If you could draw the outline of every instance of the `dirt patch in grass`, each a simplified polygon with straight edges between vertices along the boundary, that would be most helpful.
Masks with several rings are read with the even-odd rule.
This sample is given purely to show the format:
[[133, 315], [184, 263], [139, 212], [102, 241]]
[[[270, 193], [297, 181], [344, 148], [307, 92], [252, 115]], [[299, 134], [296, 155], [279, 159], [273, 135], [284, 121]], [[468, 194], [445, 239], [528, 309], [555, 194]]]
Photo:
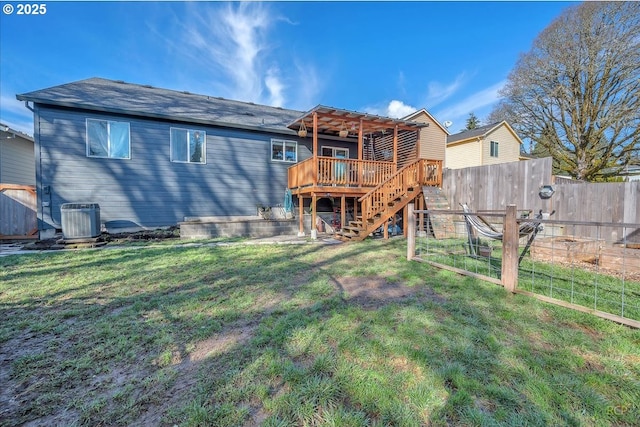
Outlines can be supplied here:
[[[13, 378], [14, 364], [18, 365], [18, 361], [26, 357], [38, 357], [46, 351], [51, 337], [45, 336], [39, 336], [29, 333], [4, 342], [0, 347], [0, 384], [3, 384], [0, 388], [0, 425], [14, 425], [11, 420], [23, 411], [24, 405], [38, 397], [32, 389], [37, 386], [37, 382], [45, 380], [34, 375], [23, 379]], [[62, 425], [57, 423], [66, 420], [52, 419], [51, 425]], [[65, 421], [78, 419], [77, 416]]]
[[397, 303], [417, 299], [429, 300], [439, 304], [446, 302], [445, 298], [439, 295], [431, 289], [424, 286], [415, 286], [411, 287], [390, 281], [383, 277], [340, 277], [334, 279], [334, 283], [342, 294], [344, 299], [349, 303], [372, 309], [379, 308], [390, 303]]
[[[141, 383], [144, 378], [152, 374], [143, 361], [147, 354], [141, 352], [139, 363], [125, 364], [110, 364], [106, 372], [95, 374], [86, 371], [86, 375], [72, 372], [78, 368], [72, 364], [68, 353], [73, 345], [72, 341], [63, 341], [58, 334], [49, 333], [41, 335], [29, 333], [12, 339], [0, 345], [0, 395], [0, 426], [62, 426], [83, 424], [81, 412], [75, 405], [88, 396], [93, 396], [96, 402], [102, 398], [106, 405], [112, 405], [116, 394], [122, 385]], [[56, 371], [52, 366], [64, 366], [64, 371]], [[60, 381], [63, 376], [69, 377], [66, 381]]]
[[[66, 384], [66, 391], [57, 393], [64, 397], [65, 402], [53, 402], [40, 406], [34, 403], [44, 395], [54, 392], [47, 384], [48, 378], [45, 372], [17, 372], [20, 358], [40, 358], [47, 364], [64, 357], [65, 344], [58, 345], [54, 355], [50, 352], [52, 345], [58, 338], [54, 335], [37, 336], [31, 333], [11, 339], [0, 346], [0, 388], [0, 426], [36, 425], [75, 425], [84, 423], [79, 410], [73, 408], [72, 402], [82, 400], [84, 396], [91, 395], [94, 402], [103, 401], [106, 406], [121, 405], [114, 397], [125, 384], [136, 384], [131, 396], [138, 401], [137, 414], [129, 414], [134, 425], [145, 426], [161, 425], [167, 408], [180, 406], [190, 395], [198, 380], [198, 373], [203, 360], [221, 354], [250, 340], [255, 329], [255, 324], [230, 326], [216, 335], [196, 343], [192, 350], [174, 355], [171, 365], [156, 371], [147, 362], [152, 359], [152, 354], [140, 350], [137, 358], [139, 362], [125, 365], [111, 364], [105, 372], [86, 378], [81, 389], [75, 384]], [[163, 369], [168, 380], [159, 380], [158, 376]], [[44, 371], [48, 370], [50, 366], [43, 366]]]
[[248, 325], [234, 328], [230, 327], [216, 335], [196, 343], [195, 348], [183, 357], [176, 358], [175, 363], [172, 367], [176, 379], [170, 388], [157, 391], [158, 403], [150, 404], [138, 418], [135, 424], [141, 426], [152, 426], [161, 425], [167, 408], [180, 406], [190, 396], [190, 392], [198, 383], [198, 372], [201, 367], [201, 362], [210, 357], [214, 357], [229, 350], [233, 347], [237, 347], [250, 340], [256, 326]]

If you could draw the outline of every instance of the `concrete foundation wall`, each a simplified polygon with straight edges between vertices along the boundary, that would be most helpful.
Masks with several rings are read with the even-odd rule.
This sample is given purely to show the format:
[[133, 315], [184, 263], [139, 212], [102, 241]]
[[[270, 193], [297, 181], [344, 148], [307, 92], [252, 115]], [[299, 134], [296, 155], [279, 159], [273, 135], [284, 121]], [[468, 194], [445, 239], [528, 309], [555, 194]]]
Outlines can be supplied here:
[[[217, 222], [205, 222], [201, 221], [185, 222], [179, 223], [180, 229], [180, 237], [184, 239], [193, 239], [223, 237], [267, 237], [287, 235], [296, 236], [299, 231], [299, 220], [296, 218], [292, 219], [270, 220], [248, 220]], [[309, 236], [311, 229], [310, 224], [311, 222], [310, 215], [304, 215], [304, 233]]]

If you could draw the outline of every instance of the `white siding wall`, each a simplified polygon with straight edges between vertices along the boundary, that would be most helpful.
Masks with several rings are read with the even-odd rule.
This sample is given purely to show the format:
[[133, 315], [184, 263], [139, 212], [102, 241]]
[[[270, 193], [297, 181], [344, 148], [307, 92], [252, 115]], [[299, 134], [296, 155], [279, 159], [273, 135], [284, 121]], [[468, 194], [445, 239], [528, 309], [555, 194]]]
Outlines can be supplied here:
[[[514, 135], [509, 131], [507, 127], [503, 125], [498, 128], [489, 134], [487, 136], [483, 142], [483, 165], [495, 164], [518, 161], [520, 152], [520, 144]], [[499, 146], [498, 153], [498, 157], [490, 157], [490, 151], [491, 141], [498, 142]]]
[[446, 155], [445, 168], [457, 169], [482, 165], [482, 142], [475, 140], [470, 142], [451, 145], [447, 146]]
[[0, 140], [0, 183], [12, 184], [35, 185], [35, 172], [34, 143], [18, 136], [15, 138]]

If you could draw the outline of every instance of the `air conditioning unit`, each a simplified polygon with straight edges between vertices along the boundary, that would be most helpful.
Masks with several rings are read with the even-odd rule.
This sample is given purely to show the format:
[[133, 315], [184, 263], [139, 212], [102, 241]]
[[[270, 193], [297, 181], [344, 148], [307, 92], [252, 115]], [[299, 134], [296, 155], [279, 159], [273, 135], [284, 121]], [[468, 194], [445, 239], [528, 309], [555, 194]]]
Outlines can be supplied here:
[[61, 205], [61, 212], [62, 232], [65, 239], [95, 238], [101, 234], [100, 225], [100, 211], [99, 204], [95, 203], [66, 203]]

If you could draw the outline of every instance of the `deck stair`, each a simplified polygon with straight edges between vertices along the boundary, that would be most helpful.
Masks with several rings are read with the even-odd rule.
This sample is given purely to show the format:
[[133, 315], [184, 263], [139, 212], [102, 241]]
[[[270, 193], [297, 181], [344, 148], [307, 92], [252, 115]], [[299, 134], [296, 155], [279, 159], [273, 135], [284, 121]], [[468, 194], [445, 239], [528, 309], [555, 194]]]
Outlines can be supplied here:
[[433, 185], [439, 182], [441, 175], [440, 165], [431, 163], [423, 159], [420, 159], [402, 168], [358, 200], [361, 205], [360, 215], [343, 227], [341, 231], [336, 233], [336, 237], [343, 240], [351, 240], [358, 241], [363, 240], [381, 226], [386, 226], [388, 220], [412, 201], [422, 192], [422, 185]]
[[[453, 215], [445, 214], [439, 214], [431, 213], [428, 215], [429, 227], [436, 239], [442, 239], [446, 237], [450, 237], [454, 235], [455, 228], [453, 219]], [[440, 188], [433, 186], [424, 186], [423, 191], [426, 208], [436, 210], [451, 210], [450, 206], [445, 194]]]

